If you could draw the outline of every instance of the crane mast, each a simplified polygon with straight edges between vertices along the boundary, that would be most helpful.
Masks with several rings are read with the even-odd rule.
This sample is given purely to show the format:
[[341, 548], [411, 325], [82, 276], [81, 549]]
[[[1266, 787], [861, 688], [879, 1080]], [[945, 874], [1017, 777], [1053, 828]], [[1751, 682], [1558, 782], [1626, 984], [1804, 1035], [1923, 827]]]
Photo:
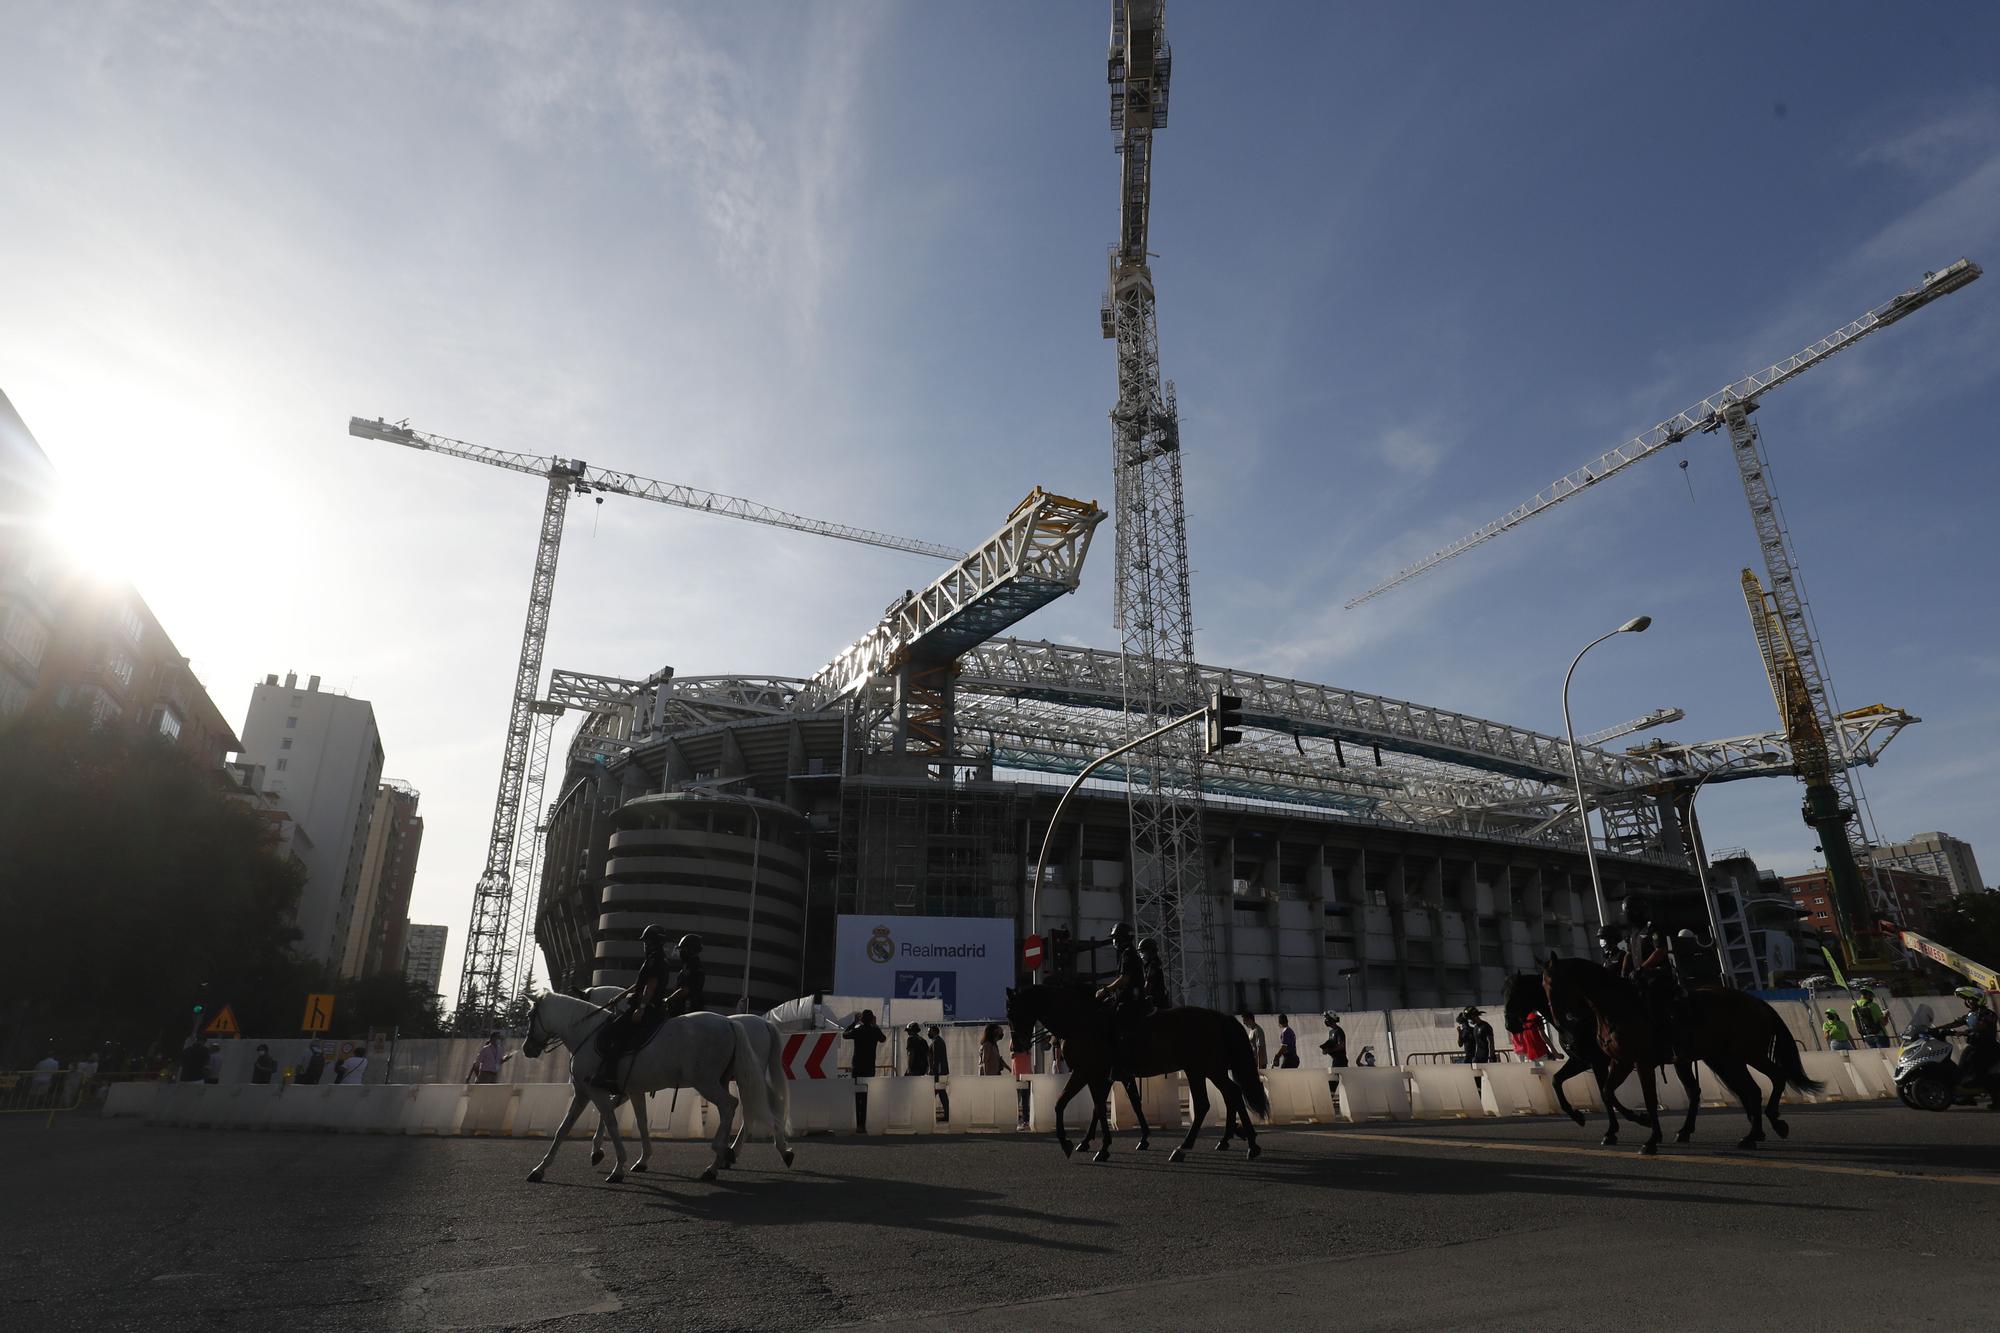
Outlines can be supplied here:
[[[1101, 309], [1101, 332], [1116, 343], [1118, 400], [1111, 414], [1115, 495], [1115, 620], [1121, 636], [1123, 705], [1135, 735], [1191, 710], [1197, 692], [1178, 422], [1172, 385], [1161, 376], [1154, 289], [1147, 252], [1153, 139], [1167, 119], [1172, 52], [1165, 38], [1162, 0], [1113, 0], [1108, 59], [1111, 125], [1121, 161], [1119, 241], [1110, 254], [1109, 286]], [[1135, 926], [1158, 943], [1169, 982], [1195, 1003], [1216, 1001], [1211, 912], [1202, 863], [1200, 757], [1196, 735], [1182, 728], [1133, 752], [1127, 782]]]
[[487, 1026], [503, 997], [518, 990], [527, 978], [527, 944], [534, 909], [530, 877], [538, 863], [535, 847], [516, 845], [534, 841], [538, 811], [524, 809], [524, 791], [537, 801], [555, 718], [536, 703], [566, 508], [571, 495], [607, 492], [746, 521], [954, 561], [965, 555], [953, 548], [801, 516], [738, 497], [591, 467], [579, 460], [504, 451], [415, 430], [406, 424], [352, 417], [348, 433], [545, 478], [547, 487], [484, 867], [475, 885], [461, 974], [458, 1011], [461, 1024]]

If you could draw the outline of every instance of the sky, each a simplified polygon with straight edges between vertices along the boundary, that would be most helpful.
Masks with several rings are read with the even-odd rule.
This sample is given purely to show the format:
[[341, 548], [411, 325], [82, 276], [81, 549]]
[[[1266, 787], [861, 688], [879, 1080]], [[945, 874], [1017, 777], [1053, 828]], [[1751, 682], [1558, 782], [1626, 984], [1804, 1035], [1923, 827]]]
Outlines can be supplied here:
[[[391, 775], [418, 787], [427, 828], [411, 917], [450, 926], [453, 977], [490, 816], [543, 488], [530, 478], [346, 436], [352, 414], [729, 492], [818, 517], [970, 548], [1035, 485], [1109, 505], [1113, 353], [1096, 316], [1118, 207], [1100, 4], [442, 4], [365, 0], [337, 6], [6, 0], [0, 100], [10, 151], [0, 182], [0, 382], [72, 486], [75, 537], [130, 574], [231, 720], [266, 673], [293, 670], [374, 702]], [[1232, 5], [1174, 0], [1172, 119], [1157, 141], [1151, 233], [1163, 360], [1179, 399], [1200, 659], [1378, 692], [1559, 732], [1561, 673], [1581, 645], [1636, 613], [1655, 622], [1592, 653], [1571, 691], [1579, 731], [1678, 705], [1673, 739], [1738, 736], [1777, 726], [1737, 583], [1758, 550], [1725, 442], [1695, 438], [1381, 600], [1347, 612], [1345, 600], [1727, 382], [1796, 351], [1960, 256], [2000, 263], [2000, 12], [1985, 6]], [[1758, 416], [1840, 703], [1894, 703], [1920, 716], [1863, 781], [1885, 839], [1938, 828], [1973, 841], [2000, 882], [2000, 646], [1991, 506], [2000, 492], [2000, 275], [1940, 302], [1773, 393]], [[809, 673], [864, 631], [931, 561], [614, 498], [571, 508], [545, 664], [612, 674]], [[1789, 874], [1816, 863], [1791, 780], [1715, 783], [1700, 798], [1706, 838]], [[1019, 627], [1025, 636], [1111, 647], [1108, 540], [1077, 592]]]

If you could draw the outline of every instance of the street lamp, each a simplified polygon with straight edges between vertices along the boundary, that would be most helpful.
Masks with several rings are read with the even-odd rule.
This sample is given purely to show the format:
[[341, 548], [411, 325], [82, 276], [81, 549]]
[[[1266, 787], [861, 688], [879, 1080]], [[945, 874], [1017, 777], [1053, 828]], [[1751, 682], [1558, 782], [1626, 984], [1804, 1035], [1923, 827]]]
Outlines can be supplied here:
[[[1769, 764], [1777, 762], [1783, 757], [1774, 751], [1764, 751], [1740, 756], [1707, 772], [1692, 785], [1687, 805], [1689, 830], [1693, 842], [1699, 882], [1711, 928], [1711, 938], [1725, 984], [1732, 975], [1720, 927], [1717, 902], [1709, 882], [1705, 844], [1695, 813], [1695, 801], [1703, 784], [1732, 767], [1747, 762]], [[1755, 944], [1748, 937], [1748, 917], [1745, 911], [1746, 945], [1750, 948], [1751, 978], [1753, 985], [1757, 984]]]
[[1569, 688], [1575, 669], [1590, 649], [1618, 634], [1644, 632], [1651, 624], [1651, 616], [1641, 615], [1590, 642], [1577, 654], [1565, 676], [1562, 689], [1562, 708], [1579, 818], [1600, 928], [1608, 923], [1608, 912], [1594, 848], [1581, 776], [1580, 757], [1574, 734], [1569, 705]]
[[1340, 969], [1338, 975], [1347, 979], [1348, 984], [1347, 991], [1347, 1008], [1350, 1012], [1353, 1008], [1354, 998], [1353, 992], [1354, 984], [1354, 978], [1361, 969], [1357, 966]]

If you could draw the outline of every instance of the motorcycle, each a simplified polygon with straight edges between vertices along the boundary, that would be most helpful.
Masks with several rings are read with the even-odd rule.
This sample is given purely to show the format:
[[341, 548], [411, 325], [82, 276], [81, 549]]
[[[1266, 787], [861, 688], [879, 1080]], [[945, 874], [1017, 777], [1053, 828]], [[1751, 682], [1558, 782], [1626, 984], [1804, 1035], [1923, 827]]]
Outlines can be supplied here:
[[1899, 1098], [1906, 1106], [1929, 1112], [1943, 1112], [1956, 1105], [1972, 1105], [1993, 1085], [1996, 1075], [1990, 1074], [1978, 1084], [1961, 1084], [1959, 1068], [1951, 1042], [1933, 1027], [1931, 1010], [1927, 1005], [1918, 1009], [1904, 1035], [1905, 1045], [1899, 1050], [1893, 1076]]

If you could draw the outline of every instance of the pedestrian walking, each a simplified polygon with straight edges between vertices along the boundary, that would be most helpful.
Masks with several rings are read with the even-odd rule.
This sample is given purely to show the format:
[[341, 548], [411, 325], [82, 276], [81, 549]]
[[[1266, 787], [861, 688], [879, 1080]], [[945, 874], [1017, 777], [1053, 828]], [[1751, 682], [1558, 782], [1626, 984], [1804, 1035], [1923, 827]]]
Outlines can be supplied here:
[[914, 1020], [906, 1024], [906, 1046], [904, 1075], [908, 1077], [926, 1077], [930, 1074], [929, 1044], [922, 1032], [921, 1025]]
[[1000, 1051], [999, 1043], [1005, 1032], [999, 1024], [989, 1024], [983, 1031], [979, 1049], [979, 1072], [983, 1075], [1003, 1075], [1008, 1072], [1006, 1062]]
[[1519, 1031], [1511, 1034], [1511, 1042], [1514, 1052], [1526, 1061], [1538, 1061], [1548, 1058], [1550, 1051], [1541, 1014], [1530, 1014]]
[[477, 1052], [464, 1080], [468, 1083], [497, 1084], [502, 1066], [506, 1060], [511, 1058], [511, 1053], [503, 1053], [501, 1032], [493, 1030]]
[[363, 1083], [368, 1061], [365, 1046], [357, 1044], [349, 1055], [337, 1063], [335, 1070], [335, 1083], [343, 1085]]
[[1854, 1023], [1854, 1032], [1868, 1048], [1886, 1048], [1889, 1044], [1889, 1019], [1882, 1006], [1875, 1000], [1872, 990], [1863, 987], [1851, 1007]]
[[1278, 1014], [1277, 1019], [1279, 1048], [1276, 1067], [1282, 1069], [1294, 1069], [1299, 1067], [1296, 1033], [1290, 1028], [1287, 1014]]
[[1267, 1042], [1263, 1031], [1250, 1012], [1244, 1011], [1238, 1016], [1250, 1035], [1257, 1070], [1262, 1070], [1268, 1068]]
[[270, 1084], [279, 1067], [271, 1054], [267, 1044], [259, 1044], [256, 1048], [256, 1054], [252, 1064], [251, 1080], [253, 1084]]
[[321, 1042], [316, 1039], [309, 1043], [307, 1060], [293, 1081], [298, 1085], [313, 1086], [319, 1084], [327, 1064]]
[[1835, 1009], [1828, 1008], [1825, 1012], [1825, 1019], [1822, 1028], [1830, 1050], [1839, 1051], [1848, 1051], [1854, 1049], [1850, 1031]]
[[931, 1025], [928, 1029], [928, 1042], [931, 1072], [936, 1097], [939, 1104], [939, 1121], [949, 1122], [949, 1094], [945, 1081], [949, 1074], [948, 1047], [937, 1025]]
[[1338, 1015], [1331, 1012], [1323, 1013], [1328, 1035], [1318, 1049], [1329, 1058], [1329, 1068], [1343, 1068], [1349, 1064], [1347, 1037]]

